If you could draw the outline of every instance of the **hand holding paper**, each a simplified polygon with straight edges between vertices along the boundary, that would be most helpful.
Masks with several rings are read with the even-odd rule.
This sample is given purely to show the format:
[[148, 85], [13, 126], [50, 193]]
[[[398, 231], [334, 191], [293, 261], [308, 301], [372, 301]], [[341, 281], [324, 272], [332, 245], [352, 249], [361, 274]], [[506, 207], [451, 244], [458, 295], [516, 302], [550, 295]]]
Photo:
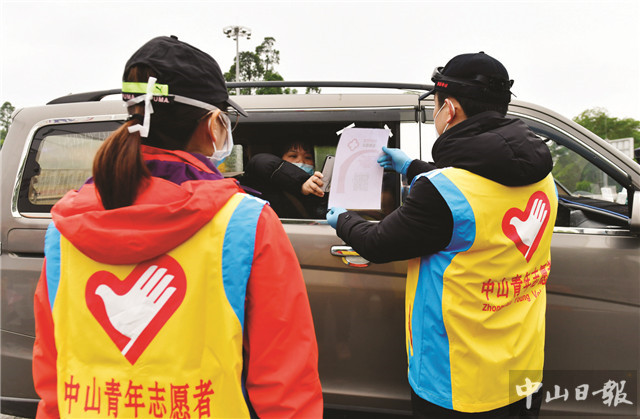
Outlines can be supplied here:
[[393, 148], [388, 148], [384, 145], [382, 149], [384, 153], [377, 161], [383, 168], [387, 169], [391, 169], [401, 174], [406, 175], [409, 166], [412, 161], [405, 152], [399, 149]]

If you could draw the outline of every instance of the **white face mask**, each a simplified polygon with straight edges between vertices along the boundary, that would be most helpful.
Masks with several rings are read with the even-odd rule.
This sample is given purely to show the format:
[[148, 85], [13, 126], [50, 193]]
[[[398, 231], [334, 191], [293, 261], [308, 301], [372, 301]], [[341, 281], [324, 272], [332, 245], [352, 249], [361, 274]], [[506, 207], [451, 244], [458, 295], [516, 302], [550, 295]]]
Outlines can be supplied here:
[[[447, 104], [446, 99], [445, 101], [434, 117], [434, 128], [438, 137], [439, 136], [445, 133], [449, 125], [449, 123], [446, 125], [442, 133], [439, 133], [437, 129], [435, 121], [436, 121], [437, 117], [442, 110]], [[454, 108], [454, 113], [452, 117], [452, 119], [455, 115], [455, 106]]]
[[219, 114], [219, 116], [215, 118], [210, 118], [209, 123], [209, 128], [210, 132], [213, 132], [212, 124], [216, 119], [223, 118], [224, 122], [223, 123], [227, 131], [227, 137], [224, 146], [219, 151], [216, 147], [215, 141], [213, 141], [214, 153], [209, 158], [216, 167], [223, 163], [225, 159], [229, 156], [232, 150], [234, 144], [232, 135], [231, 124], [225, 114]]

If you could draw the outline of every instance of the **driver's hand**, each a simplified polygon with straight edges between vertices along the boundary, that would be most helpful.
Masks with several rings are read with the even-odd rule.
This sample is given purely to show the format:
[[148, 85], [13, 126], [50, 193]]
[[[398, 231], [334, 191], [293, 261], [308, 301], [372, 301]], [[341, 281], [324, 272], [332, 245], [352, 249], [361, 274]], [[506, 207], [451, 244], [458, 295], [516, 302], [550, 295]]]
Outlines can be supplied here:
[[301, 191], [303, 195], [313, 194], [319, 197], [324, 197], [324, 192], [320, 189], [324, 184], [322, 180], [321, 180], [323, 176], [321, 172], [316, 171], [302, 186]]

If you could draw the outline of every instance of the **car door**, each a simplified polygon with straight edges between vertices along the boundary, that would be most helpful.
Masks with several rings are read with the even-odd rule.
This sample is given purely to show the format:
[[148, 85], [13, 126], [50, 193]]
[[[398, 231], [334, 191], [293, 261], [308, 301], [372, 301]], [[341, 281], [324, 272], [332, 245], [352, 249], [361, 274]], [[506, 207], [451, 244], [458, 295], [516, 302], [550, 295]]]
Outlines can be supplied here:
[[2, 151], [2, 198], [0, 213], [2, 224], [2, 250], [0, 258], [1, 288], [2, 399], [4, 403], [18, 403], [35, 408], [37, 398], [31, 377], [31, 361], [35, 331], [34, 326], [33, 297], [43, 264], [45, 232], [51, 220], [50, 211], [52, 205], [68, 190], [80, 187], [91, 174], [91, 162], [97, 148], [108, 135], [122, 123], [126, 116], [120, 114], [122, 110], [121, 104], [113, 105], [96, 103], [91, 106], [68, 105], [31, 108], [20, 111], [10, 129]]
[[[407, 261], [382, 264], [373, 264], [361, 258], [335, 234], [335, 230], [327, 224], [323, 212], [319, 216], [307, 218], [280, 218], [301, 264], [311, 306], [319, 348], [319, 367], [325, 403], [329, 407], [343, 407], [410, 412], [410, 392], [406, 374], [407, 370], [404, 331], [404, 298]], [[388, 128], [392, 130], [391, 146], [405, 148], [414, 157], [418, 157], [419, 125], [416, 121], [417, 95], [395, 95], [377, 100], [370, 96], [350, 97], [323, 94], [315, 103], [302, 103], [296, 108], [290, 103], [280, 109], [273, 109], [273, 100], [267, 105], [255, 102], [262, 98], [243, 98], [242, 106], [250, 113], [250, 117], [237, 127], [237, 143], [241, 144], [245, 152], [267, 151], [269, 143], [280, 141], [284, 137], [303, 139], [316, 145], [316, 154], [337, 145], [340, 130], [352, 124], [362, 128]], [[383, 183], [382, 211], [360, 212], [363, 216], [377, 221], [400, 205], [403, 188], [402, 180], [398, 174], [386, 172]], [[316, 163], [316, 170], [320, 169], [321, 160]]]
[[550, 113], [529, 110], [519, 115], [550, 147], [554, 161], [553, 174], [558, 186], [559, 208], [552, 244], [551, 272], [547, 286], [548, 293], [544, 385], [544, 411], [556, 414], [564, 413], [638, 416], [637, 374], [639, 365], [640, 291], [640, 237], [630, 229], [634, 193], [640, 189], [640, 167], [630, 159], [623, 156], [603, 141], [569, 122], [560, 120]]

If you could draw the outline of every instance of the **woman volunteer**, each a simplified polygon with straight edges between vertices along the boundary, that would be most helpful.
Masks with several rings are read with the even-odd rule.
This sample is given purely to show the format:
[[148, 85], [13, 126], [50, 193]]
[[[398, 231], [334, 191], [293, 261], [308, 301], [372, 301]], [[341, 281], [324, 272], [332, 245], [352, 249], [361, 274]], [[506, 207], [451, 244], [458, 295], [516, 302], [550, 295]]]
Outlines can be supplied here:
[[34, 383], [41, 398], [37, 417], [205, 417], [322, 417], [322, 397], [317, 368], [317, 345], [305, 287], [295, 254], [276, 215], [264, 201], [245, 195], [234, 179], [224, 179], [215, 167], [229, 154], [233, 142], [227, 104], [246, 117], [242, 108], [230, 100], [220, 68], [211, 56], [173, 37], [158, 37], [144, 44], [125, 65], [123, 95], [131, 118], [105, 141], [94, 158], [93, 177], [79, 191], [71, 191], [54, 206], [45, 244], [45, 263], [35, 297], [36, 335], [33, 362]]

